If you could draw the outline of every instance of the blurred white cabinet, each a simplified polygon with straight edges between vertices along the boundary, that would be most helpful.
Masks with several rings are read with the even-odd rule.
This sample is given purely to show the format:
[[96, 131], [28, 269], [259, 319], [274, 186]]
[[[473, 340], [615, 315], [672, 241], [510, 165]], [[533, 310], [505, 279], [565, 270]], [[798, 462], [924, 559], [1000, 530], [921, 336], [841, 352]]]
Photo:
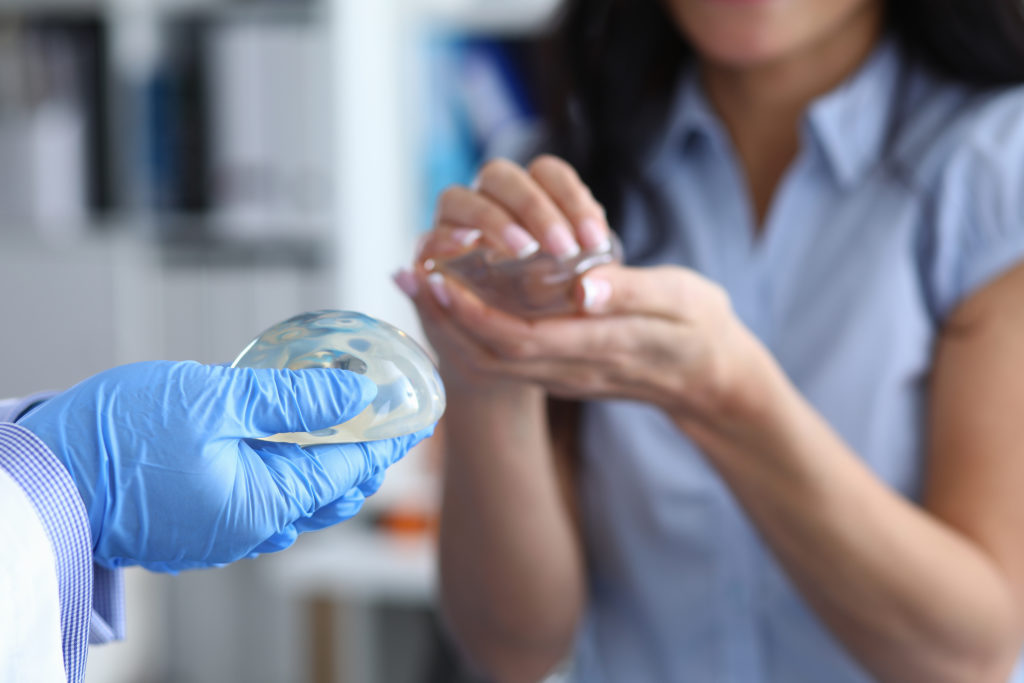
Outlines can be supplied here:
[[290, 263], [226, 263], [214, 256], [176, 252], [128, 234], [103, 238], [89, 238], [58, 246], [25, 239], [0, 240], [0, 318], [4, 327], [0, 343], [0, 395], [16, 396], [43, 389], [61, 389], [111, 366], [146, 359], [195, 360], [208, 363], [229, 363], [251, 338], [270, 325], [303, 310], [335, 306], [330, 274], [321, 266]]
[[[0, 395], [17, 396], [44, 389], [60, 389], [103, 369], [132, 358], [136, 343], [131, 332], [122, 332], [120, 326], [135, 295], [141, 292], [136, 272], [147, 272], [141, 255], [130, 245], [91, 241], [60, 248], [36, 242], [0, 237], [0, 319], [3, 331], [0, 335]], [[148, 311], [142, 309], [141, 314], [148, 317]], [[140, 321], [143, 328], [148, 321]]]

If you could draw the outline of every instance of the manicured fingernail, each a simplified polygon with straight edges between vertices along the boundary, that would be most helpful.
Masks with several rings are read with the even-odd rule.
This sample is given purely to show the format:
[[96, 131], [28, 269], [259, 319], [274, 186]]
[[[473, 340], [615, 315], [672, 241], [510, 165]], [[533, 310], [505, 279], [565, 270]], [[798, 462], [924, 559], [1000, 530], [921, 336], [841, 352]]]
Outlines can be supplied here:
[[519, 258], [525, 258], [535, 253], [540, 249], [540, 245], [534, 237], [522, 227], [516, 224], [511, 224], [502, 229], [502, 234], [503, 238], [512, 251]]
[[578, 230], [578, 235], [580, 244], [585, 250], [593, 252], [599, 252], [607, 250], [610, 246], [610, 239], [607, 230], [603, 227], [596, 220], [588, 218], [583, 220], [580, 224]]
[[565, 259], [573, 257], [580, 253], [580, 246], [576, 241], [570, 229], [565, 224], [557, 223], [549, 228], [546, 235], [546, 240], [548, 248], [552, 254], [561, 259]]
[[583, 277], [582, 282], [584, 293], [583, 309], [589, 312], [598, 312], [607, 304], [611, 297], [612, 289], [611, 284], [605, 280]]
[[419, 284], [414, 274], [410, 271], [404, 268], [395, 272], [392, 276], [392, 278], [401, 291], [409, 297], [414, 298], [417, 294], [419, 290]]
[[472, 245], [479, 240], [482, 235], [482, 231], [478, 229], [462, 228], [454, 228], [450, 234], [453, 240], [465, 247]]
[[444, 280], [444, 276], [440, 273], [431, 273], [427, 278], [428, 284], [432, 292], [434, 297], [441, 306], [446, 308], [451, 305], [451, 298]]
[[427, 271], [434, 271], [436, 268], [436, 261], [431, 258], [427, 258], [423, 263], [423, 268]]

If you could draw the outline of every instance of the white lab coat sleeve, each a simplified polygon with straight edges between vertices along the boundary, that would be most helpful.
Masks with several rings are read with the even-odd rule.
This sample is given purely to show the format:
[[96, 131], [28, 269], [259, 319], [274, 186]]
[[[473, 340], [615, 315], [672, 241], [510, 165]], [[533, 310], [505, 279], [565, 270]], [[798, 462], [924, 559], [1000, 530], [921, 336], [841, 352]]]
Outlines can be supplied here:
[[0, 468], [0, 564], [0, 680], [33, 683], [63, 682], [67, 680], [63, 662], [59, 597], [54, 553], [45, 529], [27, 496], [4, 469]]

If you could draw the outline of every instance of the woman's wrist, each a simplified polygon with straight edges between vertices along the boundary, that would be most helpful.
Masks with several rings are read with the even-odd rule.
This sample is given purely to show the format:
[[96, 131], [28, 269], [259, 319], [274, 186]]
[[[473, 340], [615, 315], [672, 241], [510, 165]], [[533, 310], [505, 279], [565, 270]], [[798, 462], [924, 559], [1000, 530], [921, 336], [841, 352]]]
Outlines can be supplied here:
[[440, 369], [449, 405], [460, 402], [472, 404], [497, 402], [516, 404], [525, 401], [543, 401], [546, 394], [542, 387], [537, 384], [516, 379], [504, 378], [481, 375], [468, 375], [450, 371], [443, 364]]
[[775, 432], [793, 407], [797, 391], [776, 360], [760, 341], [751, 335], [753, 348], [734, 384], [730, 399], [723, 412], [723, 421], [725, 426], [758, 433]]
[[716, 441], [722, 439], [732, 443], [763, 446], [779, 437], [799, 400], [796, 390], [771, 354], [756, 337], [745, 328], [739, 327], [726, 355], [720, 359], [713, 386], [696, 410], [684, 403], [684, 408], [674, 411], [672, 417], [683, 431], [702, 434], [709, 438], [713, 434]]
[[449, 425], [456, 419], [466, 428], [476, 429], [483, 428], [489, 431], [504, 430], [506, 425], [510, 425], [534, 415], [543, 415], [546, 408], [546, 394], [542, 388], [536, 385], [521, 382], [501, 381], [475, 382], [470, 383], [462, 381], [450, 382], [445, 377], [448, 407], [447, 412]]

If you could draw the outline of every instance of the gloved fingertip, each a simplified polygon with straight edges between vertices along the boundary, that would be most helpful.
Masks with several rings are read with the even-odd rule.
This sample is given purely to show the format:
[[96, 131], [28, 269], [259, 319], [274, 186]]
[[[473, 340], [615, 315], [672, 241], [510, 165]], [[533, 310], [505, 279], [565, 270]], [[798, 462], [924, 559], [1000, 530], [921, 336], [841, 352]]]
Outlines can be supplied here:
[[436, 428], [436, 422], [418, 431], [408, 435], [405, 437], [407, 441], [407, 448], [411, 448], [417, 445], [421, 442], [433, 436]]
[[376, 397], [378, 392], [378, 388], [377, 384], [364, 375], [348, 371], [343, 371], [350, 375], [350, 381], [354, 381], [361, 391], [360, 400], [367, 405], [373, 401]]
[[232, 412], [242, 429], [240, 436], [255, 437], [282, 432], [314, 431], [331, 427], [351, 419], [363, 411], [376, 398], [377, 386], [373, 381], [357, 373], [346, 370], [327, 368], [292, 369], [244, 368], [231, 370], [232, 400], [226, 402], [226, 408]]
[[408, 451], [433, 434], [435, 426], [431, 425], [416, 432], [379, 441], [365, 442], [376, 468], [373, 472], [381, 472], [404, 458]]
[[299, 381], [310, 382], [309, 386], [314, 394], [326, 395], [342, 414], [352, 417], [359, 413], [377, 397], [378, 385], [366, 376], [349, 370], [324, 368], [320, 369], [293, 371]]
[[372, 477], [357, 486], [358, 490], [364, 498], [369, 497], [376, 493], [383, 485], [385, 472], [381, 472], [379, 476]]
[[245, 556], [251, 558], [263, 554], [278, 552], [289, 547], [294, 543], [298, 536], [298, 531], [293, 524], [273, 535], [257, 546]]
[[361, 490], [354, 489], [335, 501], [327, 504], [308, 517], [297, 521], [294, 525], [300, 533], [319, 530], [333, 526], [349, 519], [359, 512], [366, 497]]

